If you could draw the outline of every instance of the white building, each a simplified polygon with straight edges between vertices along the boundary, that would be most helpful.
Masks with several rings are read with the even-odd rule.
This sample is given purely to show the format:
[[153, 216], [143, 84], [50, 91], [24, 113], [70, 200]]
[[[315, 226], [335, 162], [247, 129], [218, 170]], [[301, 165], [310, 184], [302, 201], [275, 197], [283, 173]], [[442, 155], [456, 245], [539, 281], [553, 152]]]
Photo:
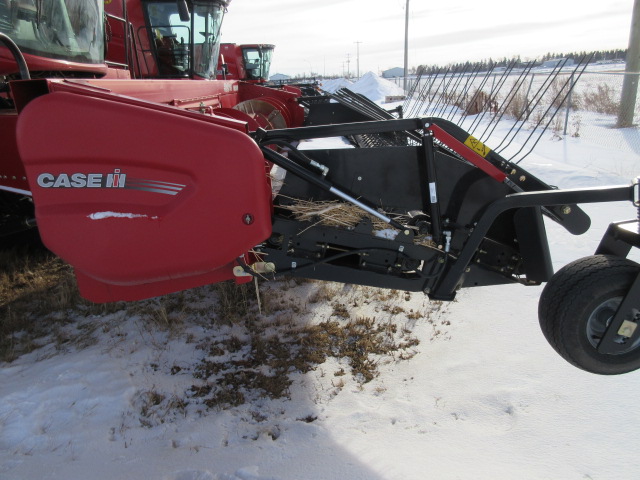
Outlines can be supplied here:
[[573, 66], [575, 63], [573, 59], [559, 58], [557, 59], [552, 59], [544, 62], [541, 66], [541, 68], [555, 68], [560, 65], [564, 66], [565, 67]]
[[382, 72], [382, 77], [385, 78], [389, 78], [404, 77], [404, 69], [400, 67], [395, 67], [390, 69], [389, 69]]
[[289, 80], [292, 78], [289, 76], [284, 74], [276, 73], [269, 78], [270, 81], [279, 82], [284, 82]]

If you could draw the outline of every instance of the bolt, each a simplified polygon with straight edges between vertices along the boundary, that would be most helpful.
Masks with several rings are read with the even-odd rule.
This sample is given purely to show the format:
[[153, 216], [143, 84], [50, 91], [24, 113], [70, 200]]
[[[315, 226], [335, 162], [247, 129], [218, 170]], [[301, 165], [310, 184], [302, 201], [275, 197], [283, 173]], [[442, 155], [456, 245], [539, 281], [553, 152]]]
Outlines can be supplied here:
[[571, 212], [572, 211], [570, 206], [566, 205], [564, 206], [562, 206], [561, 210], [564, 215], [569, 215]]
[[522, 175], [519, 177], [519, 181], [522, 182], [524, 182], [526, 180], [526, 176]]
[[247, 213], [243, 215], [243, 221], [246, 225], [250, 225], [253, 223], [254, 219], [253, 215], [249, 214], [251, 213]]

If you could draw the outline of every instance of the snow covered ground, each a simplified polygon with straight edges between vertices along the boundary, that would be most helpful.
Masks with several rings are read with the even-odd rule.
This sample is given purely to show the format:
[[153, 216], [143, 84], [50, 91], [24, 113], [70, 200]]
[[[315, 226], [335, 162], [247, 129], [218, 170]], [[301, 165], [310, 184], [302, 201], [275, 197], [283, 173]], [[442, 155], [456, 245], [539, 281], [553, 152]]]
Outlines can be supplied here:
[[[516, 285], [465, 290], [450, 304], [432, 305], [423, 295], [398, 293], [387, 301], [402, 308], [398, 319], [420, 341], [409, 360], [385, 359], [379, 366], [380, 376], [365, 384], [348, 375], [337, 377], [335, 373], [346, 365], [331, 359], [310, 372], [291, 374], [290, 398], [273, 400], [258, 398], [232, 409], [203, 411], [190, 405], [141, 417], [143, 404], [159, 406], [145, 392], [175, 392], [177, 404], [190, 379], [180, 372], [189, 370], [200, 354], [192, 338], [234, 335], [234, 324], [208, 329], [194, 322], [179, 335], [143, 328], [135, 316], [125, 318], [119, 313], [77, 320], [80, 325], [92, 325], [98, 341], [84, 348], [71, 347], [60, 352], [51, 344], [0, 367], [0, 477], [4, 480], [46, 479], [269, 480], [361, 479], [374, 480], [451, 479], [640, 479], [640, 460], [634, 448], [639, 440], [640, 371], [616, 377], [595, 376], [570, 366], [549, 347], [538, 327], [537, 301], [542, 288]], [[622, 141], [607, 147], [580, 137], [555, 141], [548, 134], [522, 165], [551, 184], [566, 187], [629, 183], [630, 175], [640, 174], [640, 157], [623, 139], [638, 134], [637, 130], [617, 131]], [[577, 238], [548, 222], [553, 261], [556, 268], [593, 251], [609, 222], [636, 216], [630, 204], [585, 205], [594, 225], [588, 233]], [[372, 302], [362, 302], [363, 289], [332, 284], [332, 293], [353, 305], [351, 314], [384, 318], [395, 315]], [[307, 313], [291, 316], [305, 323], [330, 318], [331, 312], [325, 303], [307, 303]], [[290, 285], [289, 294], [300, 297], [312, 294], [319, 284]], [[376, 79], [374, 101], [389, 85]], [[410, 311], [421, 313], [421, 319], [407, 316]]]

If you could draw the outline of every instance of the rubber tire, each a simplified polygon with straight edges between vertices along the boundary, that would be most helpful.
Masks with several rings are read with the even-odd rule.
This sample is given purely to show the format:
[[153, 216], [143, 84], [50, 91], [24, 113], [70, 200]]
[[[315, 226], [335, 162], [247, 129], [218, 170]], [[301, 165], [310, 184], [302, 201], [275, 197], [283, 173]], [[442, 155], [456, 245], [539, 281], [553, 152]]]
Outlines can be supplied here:
[[616, 297], [624, 297], [629, 290], [631, 285], [640, 272], [640, 265], [625, 258], [607, 255], [595, 255], [579, 259], [567, 265], [554, 274], [543, 290], [539, 302], [538, 314], [541, 328], [548, 342], [565, 360], [577, 367], [592, 373], [610, 375], [626, 373], [640, 368], [640, 346], [619, 355], [610, 355], [598, 353], [589, 340], [587, 334], [587, 321], [594, 310], [606, 300]]

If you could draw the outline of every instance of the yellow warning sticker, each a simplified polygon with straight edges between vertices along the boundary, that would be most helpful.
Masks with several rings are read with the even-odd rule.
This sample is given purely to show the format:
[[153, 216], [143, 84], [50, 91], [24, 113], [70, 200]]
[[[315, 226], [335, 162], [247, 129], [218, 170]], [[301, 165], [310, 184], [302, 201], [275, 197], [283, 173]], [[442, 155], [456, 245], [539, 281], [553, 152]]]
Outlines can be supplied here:
[[469, 136], [464, 143], [464, 144], [483, 157], [486, 157], [491, 151], [489, 148], [477, 139], [472, 136]]

